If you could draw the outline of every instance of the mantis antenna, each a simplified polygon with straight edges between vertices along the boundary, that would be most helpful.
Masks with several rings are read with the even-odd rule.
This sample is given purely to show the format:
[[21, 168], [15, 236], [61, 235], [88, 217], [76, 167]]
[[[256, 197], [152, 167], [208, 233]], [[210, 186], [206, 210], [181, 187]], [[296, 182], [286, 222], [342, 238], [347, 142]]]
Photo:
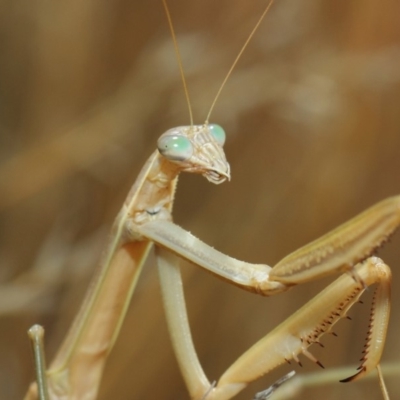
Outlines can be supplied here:
[[233, 70], [237, 64], [248, 44], [254, 35], [261, 23], [265, 16], [268, 12], [274, 1], [275, 0], [270, 0], [270, 1], [261, 16], [248, 37], [234, 61], [232, 65], [224, 79], [213, 101], [209, 111], [206, 118], [206, 125], [208, 122], [214, 107], [225, 85]]
[[[213, 101], [209, 111], [207, 115], [205, 123], [207, 124], [209, 123], [209, 119], [216, 103], [225, 85], [231, 74], [255, 33], [275, 0], [270, 0], [267, 6], [246, 40], [240, 51], [236, 57], [233, 63], [225, 77]], [[182, 60], [179, 49], [172, 21], [166, 0], [162, 0], [163, 4], [166, 14], [173, 41], [182, 81], [186, 99], [188, 106], [191, 126], [193, 126], [193, 115], [191, 106], [189, 93], [187, 85], [183, 68]]]
[[174, 45], [176, 55], [179, 67], [181, 77], [185, 94], [186, 100], [188, 105], [190, 120], [190, 125], [193, 126], [193, 115], [190, 101], [189, 92], [187, 86], [184, 72], [183, 67], [182, 60], [179, 49], [172, 21], [166, 0], [162, 0], [166, 14]]

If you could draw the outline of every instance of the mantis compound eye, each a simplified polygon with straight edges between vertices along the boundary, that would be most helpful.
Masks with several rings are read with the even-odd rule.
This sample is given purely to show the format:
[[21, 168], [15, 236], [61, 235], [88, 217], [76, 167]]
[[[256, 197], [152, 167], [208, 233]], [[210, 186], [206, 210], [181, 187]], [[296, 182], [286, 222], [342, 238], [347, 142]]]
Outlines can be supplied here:
[[187, 138], [183, 136], [179, 135], [169, 135], [160, 137], [157, 144], [159, 152], [167, 159], [173, 161], [186, 161], [192, 156], [193, 152], [193, 147], [191, 141]]
[[216, 124], [210, 124], [209, 127], [210, 132], [213, 137], [217, 142], [220, 146], [223, 146], [225, 142], [226, 138], [226, 135], [224, 129], [220, 126]]

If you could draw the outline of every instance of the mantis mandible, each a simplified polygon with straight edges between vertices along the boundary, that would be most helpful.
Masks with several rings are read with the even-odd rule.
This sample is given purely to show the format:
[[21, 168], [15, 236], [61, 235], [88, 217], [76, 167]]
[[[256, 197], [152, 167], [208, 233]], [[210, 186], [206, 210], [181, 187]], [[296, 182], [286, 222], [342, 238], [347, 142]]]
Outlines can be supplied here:
[[[376, 307], [384, 309], [375, 316], [383, 319], [374, 325], [386, 327], [389, 311], [388, 290], [391, 272], [380, 259], [368, 257], [399, 225], [399, 197], [391, 198], [377, 205], [329, 234], [285, 258], [271, 270], [269, 266], [243, 263], [223, 255], [212, 249], [172, 223], [171, 211], [177, 176], [181, 171], [200, 173], [213, 183], [221, 183], [231, 176], [222, 148], [225, 136], [219, 126], [207, 124], [177, 128], [168, 131], [159, 139], [158, 148], [143, 169], [131, 191], [114, 225], [113, 238], [97, 279], [98, 285], [90, 294], [70, 333], [47, 373], [49, 397], [56, 399], [67, 395], [73, 398], [94, 398], [106, 357], [116, 338], [122, 319], [145, 257], [155, 242], [167, 313], [176, 353], [191, 395], [195, 399], [227, 399], [232, 397], [250, 381], [302, 353], [317, 362], [307, 348], [343, 316], [368, 285], [379, 282]], [[265, 295], [270, 295], [286, 290], [295, 285], [333, 273], [346, 272], [325, 291], [247, 352], [224, 375], [214, 388], [205, 376], [197, 360], [190, 338], [180, 286], [180, 279], [176, 254], [245, 289]], [[370, 352], [358, 376], [368, 373], [379, 361], [382, 345]], [[370, 335], [372, 342], [384, 342], [385, 330], [377, 332], [373, 330]], [[275, 357], [271, 357], [271, 348], [281, 347]], [[29, 394], [34, 398], [36, 385]]]

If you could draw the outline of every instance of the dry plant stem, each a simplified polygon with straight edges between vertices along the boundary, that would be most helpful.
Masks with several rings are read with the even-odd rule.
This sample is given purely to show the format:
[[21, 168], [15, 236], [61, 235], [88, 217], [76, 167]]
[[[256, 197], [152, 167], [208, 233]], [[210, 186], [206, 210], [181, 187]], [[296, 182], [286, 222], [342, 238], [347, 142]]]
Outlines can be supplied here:
[[[350, 374], [355, 370], [357, 366], [353, 366], [336, 368], [312, 373], [302, 374], [298, 374], [283, 386], [279, 387], [273, 395], [271, 399], [274, 400], [287, 400], [301, 397], [303, 390], [310, 388], [315, 388], [319, 386], [326, 386], [338, 382], [342, 377]], [[382, 374], [388, 378], [395, 378], [399, 376], [400, 372], [400, 362], [394, 362], [392, 363], [383, 363], [381, 367]], [[367, 375], [364, 379], [368, 380], [375, 379], [380, 379], [377, 372], [372, 371], [371, 373]]]
[[33, 325], [28, 331], [28, 335], [30, 339], [35, 361], [36, 378], [37, 386], [38, 396], [40, 400], [49, 400], [48, 387], [47, 383], [46, 370], [46, 366], [44, 352], [44, 330], [42, 326], [38, 325]]

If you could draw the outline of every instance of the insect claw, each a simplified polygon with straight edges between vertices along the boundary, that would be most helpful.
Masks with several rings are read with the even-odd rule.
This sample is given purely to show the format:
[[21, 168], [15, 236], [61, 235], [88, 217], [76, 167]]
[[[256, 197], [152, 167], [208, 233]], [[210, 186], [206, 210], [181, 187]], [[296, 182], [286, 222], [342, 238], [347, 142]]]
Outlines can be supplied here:
[[357, 379], [361, 376], [364, 375], [367, 370], [367, 368], [363, 365], [359, 365], [361, 366], [357, 367], [358, 372], [355, 374], [345, 379], [339, 381], [342, 382], [349, 382], [353, 381]]

